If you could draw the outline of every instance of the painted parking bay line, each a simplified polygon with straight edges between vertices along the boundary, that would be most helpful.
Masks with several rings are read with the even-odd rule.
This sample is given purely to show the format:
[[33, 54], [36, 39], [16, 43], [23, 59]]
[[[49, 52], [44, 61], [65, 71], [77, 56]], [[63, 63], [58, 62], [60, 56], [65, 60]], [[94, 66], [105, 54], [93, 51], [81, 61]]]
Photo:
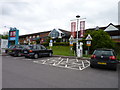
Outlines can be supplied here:
[[21, 59], [27, 61], [33, 60], [31, 59]]
[[70, 59], [68, 58], [64, 59], [60, 57], [61, 58], [51, 58], [43, 60], [33, 61], [35, 63], [47, 65], [59, 67], [71, 69], [79, 70], [83, 70], [88, 67], [90, 66], [90, 62], [87, 60], [82, 60], [74, 59]]

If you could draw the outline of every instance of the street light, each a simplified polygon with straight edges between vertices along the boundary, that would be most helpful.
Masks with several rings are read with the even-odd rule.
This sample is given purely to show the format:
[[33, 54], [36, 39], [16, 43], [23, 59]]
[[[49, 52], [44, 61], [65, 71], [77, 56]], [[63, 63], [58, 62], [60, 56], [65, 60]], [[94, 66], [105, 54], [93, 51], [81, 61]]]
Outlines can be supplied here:
[[[76, 44], [76, 51], [77, 57], [82, 57], [82, 53], [81, 55], [82, 51], [81, 47], [82, 48], [81, 46], [84, 44], [82, 43], [78, 44], [78, 38], [79, 40], [78, 35], [79, 37], [78, 33], [79, 23], [80, 20], [87, 19], [85, 18], [80, 18], [80, 16], [78, 14], [76, 17], [77, 19], [69, 20], [71, 21], [75, 21], [76, 20], [77, 22], [77, 31]], [[79, 46], [80, 46], [80, 47], [79, 48]], [[80, 53], [80, 51], [81, 51], [81, 52]]]
[[78, 54], [79, 53], [78, 48], [78, 28], [79, 20], [80, 16], [78, 15], [76, 16], [77, 20], [77, 39], [76, 37], [77, 41], [76, 46], [77, 57], [79, 57]]

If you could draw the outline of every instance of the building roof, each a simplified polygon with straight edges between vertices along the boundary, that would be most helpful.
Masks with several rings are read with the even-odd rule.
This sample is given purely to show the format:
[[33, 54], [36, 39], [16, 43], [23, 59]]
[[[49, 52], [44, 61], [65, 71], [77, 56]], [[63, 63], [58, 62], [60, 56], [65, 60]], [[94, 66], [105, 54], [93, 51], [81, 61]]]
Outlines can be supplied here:
[[[115, 25], [111, 23], [107, 26], [101, 27], [99, 27], [99, 29], [100, 29], [104, 30], [110, 26], [114, 26], [115, 27], [119, 30], [120, 30], [120, 25]], [[85, 29], [88, 30], [95, 30], [97, 28], [88, 28], [90, 29]], [[97, 27], [98, 29], [98, 25]]]
[[[45, 32], [40, 32], [29, 34], [21, 35], [19, 36], [20, 38], [23, 37], [35, 35], [39, 35], [43, 37], [44, 35], [47, 36], [45, 35], [49, 36], [47, 35], [52, 31], [43, 31]], [[62, 33], [63, 32], [67, 34], [68, 35], [70, 35], [70, 31], [67, 31], [62, 29], [58, 29], [58, 31]]]
[[50, 33], [52, 31], [45, 31], [43, 32], [34, 33], [30, 34], [21, 35], [18, 37], [24, 37], [34, 35], [41, 35], [46, 33]]

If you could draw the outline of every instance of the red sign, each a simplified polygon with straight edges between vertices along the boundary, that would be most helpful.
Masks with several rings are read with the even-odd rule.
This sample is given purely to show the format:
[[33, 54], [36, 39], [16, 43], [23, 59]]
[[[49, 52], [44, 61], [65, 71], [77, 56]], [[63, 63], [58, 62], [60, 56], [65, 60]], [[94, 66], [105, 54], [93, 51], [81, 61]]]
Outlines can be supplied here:
[[81, 21], [80, 24], [80, 37], [83, 37], [84, 35], [85, 25], [85, 21]]
[[10, 37], [16, 37], [16, 31], [10, 31]]
[[71, 34], [74, 38], [76, 36], [76, 32], [75, 34], [76, 28], [76, 22], [72, 22], [71, 25]]

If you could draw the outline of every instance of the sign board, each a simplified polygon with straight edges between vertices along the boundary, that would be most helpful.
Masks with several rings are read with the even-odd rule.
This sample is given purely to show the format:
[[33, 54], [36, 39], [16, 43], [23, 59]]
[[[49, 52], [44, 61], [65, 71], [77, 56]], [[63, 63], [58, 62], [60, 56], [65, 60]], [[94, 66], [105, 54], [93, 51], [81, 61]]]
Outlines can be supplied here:
[[73, 41], [70, 41], [70, 46], [73, 46]]
[[1, 48], [7, 48], [8, 46], [8, 40], [6, 39], [1, 39]]
[[73, 41], [74, 39], [75, 38], [71, 35], [69, 39], [69, 41]]
[[49, 43], [49, 46], [52, 47], [53, 45], [53, 43]]
[[76, 28], [76, 22], [71, 22], [71, 34], [74, 38], [76, 36], [76, 32], [75, 34]]
[[15, 37], [10, 37], [10, 40], [15, 40]]
[[85, 25], [85, 21], [81, 21], [80, 24], [80, 37], [83, 37], [84, 35]]
[[88, 41], [86, 42], [87, 46], [91, 46], [91, 41]]
[[[13, 43], [13, 45], [17, 45], [19, 41], [19, 30], [15, 28], [10, 28], [9, 32], [8, 43], [8, 47], [10, 47]], [[11, 41], [12, 41], [12, 42], [11, 43]]]
[[90, 34], [89, 33], [85, 40], [92, 40], [92, 38]]
[[71, 37], [69, 39], [70, 43], [69, 41], [71, 47], [72, 45], [73, 47], [74, 38], [71, 34]]
[[54, 40], [50, 40], [50, 43], [54, 42], [52, 41]]

